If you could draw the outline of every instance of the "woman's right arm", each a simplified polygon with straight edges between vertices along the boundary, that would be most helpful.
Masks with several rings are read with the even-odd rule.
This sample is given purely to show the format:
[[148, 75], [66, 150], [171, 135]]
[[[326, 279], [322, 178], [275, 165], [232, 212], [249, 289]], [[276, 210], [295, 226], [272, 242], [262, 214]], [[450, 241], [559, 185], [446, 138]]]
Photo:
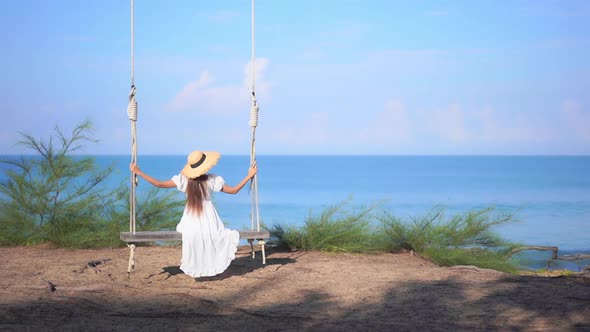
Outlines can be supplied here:
[[152, 177], [140, 170], [139, 165], [138, 167], [135, 163], [131, 163], [130, 168], [131, 172], [142, 177], [143, 178], [151, 184], [159, 188], [172, 188], [176, 187], [176, 184], [171, 180], [161, 181], [156, 179]]

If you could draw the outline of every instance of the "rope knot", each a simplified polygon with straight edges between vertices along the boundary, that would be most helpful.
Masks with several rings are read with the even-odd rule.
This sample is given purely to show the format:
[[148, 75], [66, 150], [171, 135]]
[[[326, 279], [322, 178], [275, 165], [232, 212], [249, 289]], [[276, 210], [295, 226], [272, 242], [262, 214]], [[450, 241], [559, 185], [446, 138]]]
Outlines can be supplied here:
[[249, 125], [252, 127], [257, 127], [258, 125], [258, 119], [259, 107], [257, 104], [256, 98], [254, 92], [252, 92], [252, 96], [251, 98], [252, 104], [251, 108]]
[[129, 101], [127, 111], [129, 119], [129, 120], [133, 121], [137, 121], [138, 104], [135, 97], [136, 91], [136, 87], [132, 85], [131, 90], [129, 96]]

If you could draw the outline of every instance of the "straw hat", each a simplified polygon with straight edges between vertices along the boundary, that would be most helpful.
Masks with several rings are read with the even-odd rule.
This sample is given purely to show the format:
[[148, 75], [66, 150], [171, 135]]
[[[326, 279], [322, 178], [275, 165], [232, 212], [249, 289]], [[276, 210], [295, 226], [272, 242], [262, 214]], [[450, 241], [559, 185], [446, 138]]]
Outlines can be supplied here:
[[203, 152], [196, 150], [189, 154], [187, 159], [187, 163], [184, 167], [181, 172], [184, 175], [189, 178], [196, 178], [204, 174], [212, 168], [218, 161], [220, 157], [220, 153], [211, 151], [209, 152]]

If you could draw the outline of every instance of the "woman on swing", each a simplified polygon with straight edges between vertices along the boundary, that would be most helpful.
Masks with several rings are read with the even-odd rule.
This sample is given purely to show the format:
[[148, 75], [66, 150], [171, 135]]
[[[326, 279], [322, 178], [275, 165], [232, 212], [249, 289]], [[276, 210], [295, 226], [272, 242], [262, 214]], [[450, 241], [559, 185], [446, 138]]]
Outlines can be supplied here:
[[240, 183], [235, 186], [226, 185], [222, 176], [207, 173], [218, 161], [221, 155], [217, 152], [208, 152], [194, 151], [189, 154], [187, 163], [178, 175], [173, 176], [171, 180], [161, 181], [156, 179], [145, 173], [134, 163], [130, 163], [130, 170], [158, 188], [176, 188], [186, 194], [187, 202], [181, 219], [176, 228], [178, 232], [182, 233], [182, 255], [180, 269], [186, 274], [192, 277], [214, 276], [225, 271], [235, 257], [239, 240], [239, 235], [238, 231], [226, 229], [223, 224], [211, 200], [212, 193], [220, 191], [229, 194], [237, 194], [244, 186], [257, 172], [257, 166], [253, 165]]

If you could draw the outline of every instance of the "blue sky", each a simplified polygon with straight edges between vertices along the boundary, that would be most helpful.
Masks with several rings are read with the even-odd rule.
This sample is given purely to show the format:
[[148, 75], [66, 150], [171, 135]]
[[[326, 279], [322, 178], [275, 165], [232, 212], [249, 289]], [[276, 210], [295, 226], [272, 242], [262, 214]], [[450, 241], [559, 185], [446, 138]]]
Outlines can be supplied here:
[[[590, 1], [450, 1], [302, 0], [294, 1], [256, 0], [257, 95], [261, 110], [256, 145], [258, 154], [590, 154]], [[0, 1], [0, 113], [0, 154], [23, 153], [22, 147], [14, 145], [19, 131], [46, 138], [56, 125], [68, 130], [85, 119], [92, 120], [99, 144], [86, 147], [85, 154], [128, 154], [130, 150], [130, 127], [126, 112], [130, 80], [130, 15], [129, 0], [75, 1]], [[249, 154], [249, 121], [250, 0], [135, 1], [135, 80], [138, 90], [139, 113], [138, 130], [139, 154], [185, 154], [194, 149], [217, 150], [225, 154]]]

